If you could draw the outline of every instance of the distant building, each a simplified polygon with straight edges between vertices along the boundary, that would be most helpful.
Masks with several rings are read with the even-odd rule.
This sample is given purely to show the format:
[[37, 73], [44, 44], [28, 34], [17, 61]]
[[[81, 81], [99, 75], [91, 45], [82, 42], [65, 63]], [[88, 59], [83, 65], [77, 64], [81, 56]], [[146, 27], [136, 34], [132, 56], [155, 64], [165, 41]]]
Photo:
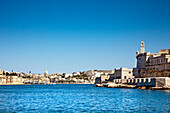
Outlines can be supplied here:
[[63, 76], [64, 74], [64, 78], [72, 77], [73, 75], [74, 74], [64, 73]]
[[21, 74], [14, 72], [5, 72], [4, 70], [3, 74], [1, 69], [0, 71], [0, 84], [23, 84], [23, 80], [22, 76], [19, 75]]
[[21, 76], [11, 75], [7, 75], [6, 78], [6, 83], [9, 84], [23, 84], [23, 78]]
[[0, 75], [3, 75], [3, 72], [0, 68]]
[[6, 77], [7, 76], [3, 75], [3, 72], [0, 68], [0, 84], [5, 84], [6, 82]]
[[114, 72], [114, 70], [90, 70], [86, 71], [83, 73], [90, 77], [100, 77], [102, 75], [106, 75], [115, 73]]
[[50, 79], [43, 77], [39, 80], [40, 85], [41, 84], [49, 84], [50, 83]]
[[80, 72], [73, 72], [73, 76], [80, 75]]
[[137, 69], [134, 69], [135, 75], [135, 76], [144, 77], [170, 77], [170, 49], [162, 49], [156, 54], [151, 53], [149, 52], [145, 52], [145, 48], [143, 40], [141, 43], [141, 53], [137, 52], [139, 51], [136, 52], [137, 64]]
[[119, 69], [115, 69], [114, 74], [112, 74], [111, 73], [110, 78], [115, 79], [129, 79], [134, 78], [133, 73], [133, 69], [130, 69], [123, 67]]
[[51, 74], [52, 76], [57, 75], [63, 75], [60, 73], [53, 73]]
[[119, 69], [116, 69], [112, 72], [115, 72], [107, 75], [101, 75], [100, 77], [96, 77], [95, 82], [95, 84], [99, 84], [110, 81], [112, 82], [114, 79], [129, 79], [134, 78], [133, 73], [133, 69], [130, 69], [123, 67]]
[[48, 71], [46, 70], [44, 74], [45, 77], [48, 77]]
[[[94, 84], [97, 78], [100, 78], [101, 80], [101, 75], [106, 75], [113, 74], [114, 72], [114, 70], [90, 70], [83, 72], [83, 73], [87, 75], [88, 79], [90, 82], [90, 83]], [[103, 77], [104, 77], [105, 76], [103, 76]]]

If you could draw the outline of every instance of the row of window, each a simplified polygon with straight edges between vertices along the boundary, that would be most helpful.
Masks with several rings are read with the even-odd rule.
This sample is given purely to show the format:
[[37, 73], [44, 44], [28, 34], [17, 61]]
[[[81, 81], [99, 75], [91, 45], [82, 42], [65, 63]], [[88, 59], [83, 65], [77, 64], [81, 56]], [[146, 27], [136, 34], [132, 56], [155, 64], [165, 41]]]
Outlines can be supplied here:
[[160, 59], [153, 59], [151, 60], [150, 58], [150, 64], [154, 65], [155, 64], [159, 64], [167, 62], [166, 61], [166, 59], [162, 58]]

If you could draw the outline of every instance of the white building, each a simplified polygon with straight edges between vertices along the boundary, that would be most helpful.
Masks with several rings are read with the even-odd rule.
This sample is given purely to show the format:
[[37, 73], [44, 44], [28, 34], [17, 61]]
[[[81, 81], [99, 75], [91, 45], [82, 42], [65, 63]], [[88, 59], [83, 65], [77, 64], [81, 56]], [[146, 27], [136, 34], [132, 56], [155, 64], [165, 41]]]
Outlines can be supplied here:
[[110, 78], [117, 79], [129, 79], [134, 78], [133, 73], [133, 69], [129, 69], [124, 67], [119, 68], [121, 69], [115, 69], [114, 75], [113, 73], [112, 75], [111, 73]]
[[64, 78], [72, 77], [74, 75], [72, 74], [64, 73]]

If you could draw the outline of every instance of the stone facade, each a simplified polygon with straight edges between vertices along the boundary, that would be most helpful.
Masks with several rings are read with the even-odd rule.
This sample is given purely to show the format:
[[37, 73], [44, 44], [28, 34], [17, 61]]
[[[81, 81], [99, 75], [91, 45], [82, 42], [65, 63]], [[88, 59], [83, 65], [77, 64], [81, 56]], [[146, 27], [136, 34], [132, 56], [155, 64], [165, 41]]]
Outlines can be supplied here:
[[115, 79], [127, 79], [134, 78], [133, 73], [133, 69], [130, 69], [123, 67], [119, 69], [115, 69], [115, 73], [111, 75], [110, 74], [110, 78]]
[[7, 76], [6, 77], [6, 84], [23, 84], [23, 78], [19, 76], [11, 75]]
[[3, 72], [0, 68], [0, 75], [3, 75]]
[[144, 41], [142, 41], [141, 43], [141, 47], [140, 50], [141, 48], [141, 53], [144, 53], [145, 52], [145, 48]]
[[[143, 49], [144, 51], [144, 46], [141, 46], [141, 53], [137, 52], [136, 51], [137, 65], [138, 76], [137, 74], [137, 72], [135, 76], [137, 76], [144, 78], [147, 77], [170, 77], [170, 49], [164, 49], [160, 50], [157, 54], [152, 54], [149, 52], [144, 52]], [[144, 42], [141, 42], [141, 45], [144, 45]], [[135, 71], [136, 73], [136, 70]]]
[[156, 77], [154, 78], [140, 78], [126, 79], [115, 79], [114, 78], [113, 83], [119, 84], [123, 84], [134, 85], [141, 87], [145, 86], [145, 87], [149, 86], [150, 87], [170, 87], [170, 78], [168, 77]]
[[95, 82], [95, 84], [100, 84], [109, 80], [110, 76], [108, 75], [101, 75], [100, 77], [96, 77]]
[[133, 68], [133, 75], [135, 78], [139, 78], [138, 69], [139, 68]]
[[0, 77], [0, 84], [6, 84], [6, 76], [1, 74]]
[[109, 75], [101, 75], [101, 82], [107, 81], [110, 77]]
[[[18, 73], [12, 72], [11, 73], [7, 72], [0, 72], [0, 84], [4, 85], [2, 84], [6, 85], [11, 84], [23, 84], [23, 79]], [[0, 71], [1, 71], [1, 70], [0, 69]]]
[[115, 72], [112, 70], [90, 70], [82, 72], [87, 75], [89, 80], [91, 80], [89, 81], [93, 84], [97, 81], [95, 80], [100, 81], [101, 81], [101, 75], [107, 75], [112, 74]]

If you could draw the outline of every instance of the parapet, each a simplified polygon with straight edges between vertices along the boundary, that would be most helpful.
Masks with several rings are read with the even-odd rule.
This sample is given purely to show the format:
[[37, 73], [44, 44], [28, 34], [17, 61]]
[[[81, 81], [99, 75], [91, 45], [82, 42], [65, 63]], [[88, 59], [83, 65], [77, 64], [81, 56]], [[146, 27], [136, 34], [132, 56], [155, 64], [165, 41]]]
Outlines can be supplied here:
[[161, 49], [158, 54], [160, 55], [163, 54], [170, 54], [170, 49]]

